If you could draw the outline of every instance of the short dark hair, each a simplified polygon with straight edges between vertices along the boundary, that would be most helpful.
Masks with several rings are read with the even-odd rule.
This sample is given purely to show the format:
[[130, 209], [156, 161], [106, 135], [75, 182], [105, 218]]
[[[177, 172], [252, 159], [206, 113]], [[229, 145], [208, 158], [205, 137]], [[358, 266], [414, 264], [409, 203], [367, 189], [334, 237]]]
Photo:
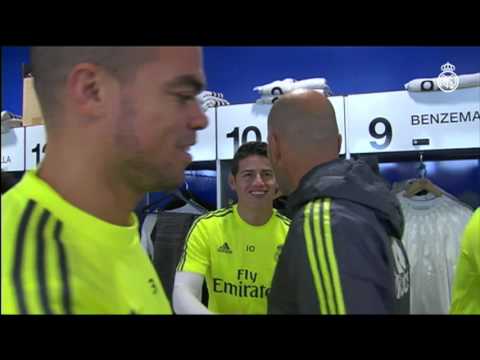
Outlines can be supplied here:
[[268, 158], [267, 148], [267, 144], [264, 142], [260, 142], [254, 141], [256, 142], [248, 142], [240, 146], [234, 156], [232, 164], [231, 172], [234, 177], [238, 173], [240, 160], [244, 159], [250, 156], [255, 155], [266, 157]]
[[54, 115], [60, 102], [60, 92], [65, 84], [69, 73], [74, 66], [83, 62], [95, 64], [102, 66], [114, 76], [122, 82], [128, 79], [135, 71], [139, 66], [147, 62], [151, 57], [152, 51], [147, 51], [149, 48], [119, 47], [77, 47], [73, 46], [63, 47], [37, 47], [33, 46], [30, 52], [30, 58], [32, 69], [32, 75], [34, 79], [34, 85], [43, 114], [47, 120]]

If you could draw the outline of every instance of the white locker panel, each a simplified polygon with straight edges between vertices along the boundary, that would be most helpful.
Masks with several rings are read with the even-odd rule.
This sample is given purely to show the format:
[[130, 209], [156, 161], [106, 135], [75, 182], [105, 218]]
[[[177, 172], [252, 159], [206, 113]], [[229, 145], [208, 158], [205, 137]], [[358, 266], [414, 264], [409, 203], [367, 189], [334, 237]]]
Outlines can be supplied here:
[[476, 148], [480, 147], [480, 87], [459, 89], [451, 93], [435, 92], [410, 93], [406, 91], [353, 95], [345, 98], [346, 119], [348, 152], [353, 153], [363, 153], [438, 150]]
[[25, 171], [25, 127], [11, 128], [7, 133], [1, 135], [1, 167], [2, 171]]

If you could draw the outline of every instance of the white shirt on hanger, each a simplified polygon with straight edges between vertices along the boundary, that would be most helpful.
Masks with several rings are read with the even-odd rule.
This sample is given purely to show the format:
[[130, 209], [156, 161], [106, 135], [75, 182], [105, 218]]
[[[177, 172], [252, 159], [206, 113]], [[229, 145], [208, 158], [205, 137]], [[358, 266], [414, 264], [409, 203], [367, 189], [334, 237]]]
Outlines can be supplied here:
[[400, 202], [405, 219], [405, 228], [402, 240], [408, 255], [411, 274], [411, 314], [448, 314], [451, 301], [452, 284], [457, 260], [459, 253], [461, 236], [472, 213], [467, 207], [445, 195], [440, 197], [435, 197], [431, 194], [409, 198], [403, 196], [404, 190], [396, 195]]

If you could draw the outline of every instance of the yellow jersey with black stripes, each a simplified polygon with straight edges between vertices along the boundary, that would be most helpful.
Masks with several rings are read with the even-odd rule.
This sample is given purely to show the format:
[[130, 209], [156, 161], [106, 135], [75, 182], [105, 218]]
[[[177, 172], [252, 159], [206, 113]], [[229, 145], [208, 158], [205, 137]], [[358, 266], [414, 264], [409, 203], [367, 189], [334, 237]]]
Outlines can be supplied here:
[[1, 314], [172, 314], [171, 308], [155, 270], [140, 244], [137, 217], [131, 213], [131, 226], [117, 226], [96, 218], [67, 202], [34, 172], [27, 172], [16, 186], [2, 196], [1, 293]]
[[222, 314], [267, 314], [267, 297], [270, 291], [271, 282], [278, 257], [280, 253], [290, 226], [290, 220], [273, 209], [272, 215], [266, 224], [259, 226], [253, 226], [244, 221], [239, 215], [237, 205], [222, 209], [207, 214], [196, 219], [187, 235], [184, 251], [176, 271], [193, 272], [205, 276], [209, 295], [208, 307], [211, 312]]

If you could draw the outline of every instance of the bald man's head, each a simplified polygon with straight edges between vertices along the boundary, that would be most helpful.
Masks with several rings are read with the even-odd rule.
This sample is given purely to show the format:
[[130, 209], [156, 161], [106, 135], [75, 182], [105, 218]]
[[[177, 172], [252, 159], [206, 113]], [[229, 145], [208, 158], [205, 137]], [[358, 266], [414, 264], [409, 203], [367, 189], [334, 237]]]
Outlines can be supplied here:
[[309, 90], [302, 90], [293, 92], [283, 96], [274, 104], [268, 118], [268, 145], [269, 157], [282, 193], [288, 195], [297, 187], [302, 176], [315, 166], [337, 159], [340, 150], [341, 140], [338, 129], [334, 108], [328, 99], [318, 92]]
[[299, 151], [326, 150], [331, 149], [337, 151], [338, 139], [339, 132], [334, 109], [330, 101], [324, 95], [312, 90], [298, 90], [280, 97], [274, 104], [268, 118], [268, 123], [269, 131], [273, 132], [283, 141], [294, 147], [294, 149]]

